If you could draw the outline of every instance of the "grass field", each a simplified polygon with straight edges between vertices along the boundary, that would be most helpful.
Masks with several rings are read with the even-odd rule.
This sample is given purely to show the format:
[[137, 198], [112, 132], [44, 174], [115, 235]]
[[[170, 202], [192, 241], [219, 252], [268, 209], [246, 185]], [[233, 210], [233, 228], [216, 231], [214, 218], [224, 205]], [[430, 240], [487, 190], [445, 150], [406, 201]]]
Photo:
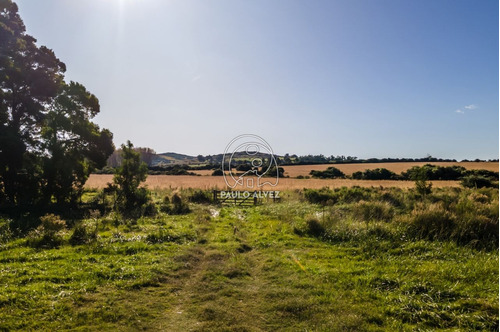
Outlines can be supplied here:
[[[264, 187], [264, 189], [271, 190], [290, 190], [308, 188], [321, 188], [327, 186], [333, 188], [339, 188], [343, 186], [352, 187], [352, 186], [369, 187], [375, 186], [404, 188], [410, 188], [414, 187], [414, 181], [381, 180], [383, 181], [363, 180], [337, 179], [330, 180], [326, 179], [296, 179], [298, 175], [307, 176], [311, 170], [324, 170], [328, 167], [333, 166], [329, 164], [324, 165], [305, 165], [285, 166], [285, 175], [290, 177], [279, 179], [279, 184], [275, 187]], [[154, 189], [195, 188], [204, 190], [215, 189], [226, 189], [226, 185], [224, 181], [223, 177], [210, 176], [213, 170], [206, 170], [202, 171], [194, 171], [202, 176], [185, 176], [151, 175], [146, 179], [146, 184], [149, 188]], [[386, 168], [398, 174], [414, 166], [421, 166], [427, 163], [384, 163], [362, 164], [346, 164], [332, 165], [343, 171], [347, 176], [354, 172], [377, 168]], [[467, 169], [484, 169], [498, 172], [498, 162], [471, 162], [463, 163], [439, 162], [432, 165], [448, 166], [455, 165], [463, 166]], [[112, 175], [102, 175], [92, 174], [86, 184], [86, 188], [104, 188], [108, 183], [112, 182]], [[433, 187], [437, 188], [448, 187], [459, 187], [459, 181], [432, 181]]]
[[[307, 202], [303, 192], [290, 191], [283, 193], [283, 202], [246, 208], [191, 204], [192, 213], [184, 215], [165, 215], [127, 220], [112, 212], [100, 217], [94, 214], [81, 222], [98, 231], [97, 239], [87, 244], [71, 246], [68, 242], [72, 229], [63, 232], [64, 242], [55, 249], [38, 249], [30, 246], [25, 237], [1, 238], [0, 253], [0, 330], [166, 331], [351, 331], [498, 330], [498, 246], [491, 248], [466, 244], [440, 237], [411, 232], [412, 226], [427, 227], [412, 216], [423, 208], [434, 218], [477, 218], [498, 224], [498, 189], [472, 190], [445, 188], [436, 190], [420, 204], [413, 191], [397, 189], [343, 189], [334, 193], [339, 201], [324, 208]], [[155, 200], [160, 201], [170, 190], [154, 192]], [[191, 191], [180, 191], [181, 195], [187, 197]], [[88, 193], [84, 200], [89, 200], [94, 193]], [[439, 202], [448, 204], [437, 209]]]

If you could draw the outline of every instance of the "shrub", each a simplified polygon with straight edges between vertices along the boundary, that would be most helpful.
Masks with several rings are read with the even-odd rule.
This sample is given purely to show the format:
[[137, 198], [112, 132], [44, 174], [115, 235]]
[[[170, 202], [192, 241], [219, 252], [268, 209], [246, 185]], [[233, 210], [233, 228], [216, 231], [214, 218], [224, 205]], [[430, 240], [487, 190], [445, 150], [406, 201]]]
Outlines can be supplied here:
[[29, 233], [27, 242], [29, 246], [37, 247], [41, 247], [52, 248], [61, 245], [63, 241], [62, 236], [63, 231], [66, 227], [66, 222], [57, 216], [53, 214], [48, 214], [40, 218], [41, 224], [38, 228], [33, 231]]
[[142, 216], [148, 216], [152, 217], [157, 215], [158, 214], [158, 210], [156, 204], [150, 199], [148, 199], [148, 201], [146, 204], [142, 206]]
[[454, 232], [453, 237], [458, 244], [467, 245], [479, 248], [498, 248], [499, 232], [498, 234], [499, 219], [498, 200], [493, 200], [490, 202], [485, 198], [488, 197], [475, 191], [470, 194], [466, 192], [462, 194], [459, 201], [451, 207], [457, 218], [456, 228]]
[[480, 175], [469, 175], [464, 177], [463, 177], [461, 181], [461, 185], [466, 188], [483, 188], [494, 187], [494, 186], [490, 178], [485, 177]]
[[210, 192], [201, 190], [197, 190], [189, 197], [189, 201], [195, 203], [207, 204], [212, 202], [212, 197]]
[[166, 213], [170, 213], [171, 211], [171, 207], [170, 200], [168, 196], [165, 196], [160, 206], [160, 211]]
[[109, 187], [117, 193], [117, 206], [118, 211], [128, 216], [136, 218], [141, 216], [145, 212], [144, 208], [151, 200], [149, 192], [146, 188], [139, 188], [140, 184], [146, 180], [148, 171], [147, 166], [140, 158], [140, 154], [133, 149], [133, 145], [129, 140], [126, 145], [122, 145], [122, 162], [121, 166], [117, 168], [113, 179], [114, 185]]
[[371, 196], [372, 190], [368, 188], [362, 188], [358, 186], [354, 186], [352, 187], [342, 187], [334, 190], [334, 195], [335, 199], [340, 203], [348, 203], [357, 202], [361, 200], [370, 200]]
[[351, 177], [354, 179], [367, 180], [384, 180], [397, 179], [398, 177], [395, 173], [387, 169], [383, 168], [377, 168], [375, 169], [368, 169], [362, 172], [358, 171], [359, 172], [354, 172]]
[[75, 226], [72, 234], [68, 242], [72, 245], [79, 245], [91, 243], [97, 239], [97, 228], [94, 228], [94, 230], [90, 230], [88, 225], [87, 225], [83, 223], [80, 223]]
[[352, 206], [351, 209], [354, 217], [360, 220], [367, 221], [377, 220], [386, 221], [391, 221], [394, 215], [393, 209], [388, 203], [384, 202], [372, 202], [360, 201]]
[[48, 214], [40, 218], [42, 231], [43, 230], [46, 234], [54, 234], [66, 228], [66, 223], [64, 220], [60, 219], [60, 217], [53, 214]]
[[441, 204], [430, 204], [428, 205], [420, 204], [411, 212], [408, 228], [409, 235], [419, 238], [432, 240], [439, 239], [451, 239], [456, 221], [454, 216], [449, 211], [445, 210]]
[[171, 203], [172, 201], [172, 206], [170, 212], [172, 214], [185, 214], [190, 212], [190, 210], [188, 204], [183, 200], [181, 196], [176, 193], [172, 196]]
[[496, 180], [497, 182], [499, 179], [499, 172], [497, 172], [481, 169], [477, 169], [479, 170], [468, 170], [462, 175], [466, 176], [473, 175], [478, 176], [482, 176], [490, 179], [494, 181]]
[[306, 226], [307, 228], [306, 233], [312, 236], [319, 237], [324, 235], [326, 231], [324, 226], [317, 220], [317, 219], [314, 218], [307, 220]]
[[236, 167], [237, 172], [238, 171], [245, 172], [251, 170], [252, 170], [253, 166], [249, 163], [244, 163], [246, 164], [241, 164]]
[[[432, 192], [432, 183], [428, 183], [429, 175], [429, 171], [424, 167], [420, 168], [416, 166], [409, 170], [408, 172], [413, 169], [414, 171], [410, 173], [410, 179], [415, 181], [415, 187], [418, 194], [425, 198], [426, 196]], [[425, 165], [428, 166], [432, 166], [430, 165]]]
[[345, 174], [343, 172], [338, 169], [334, 167], [328, 167], [327, 169], [323, 171], [319, 171], [313, 170], [309, 174], [314, 178], [328, 179], [341, 178], [345, 178]]
[[453, 237], [458, 244], [479, 248], [494, 248], [498, 247], [498, 239], [499, 241], [498, 230], [499, 224], [497, 219], [493, 219], [483, 215], [471, 215], [470, 218], [458, 219], [457, 226], [453, 235]]
[[334, 204], [336, 202], [336, 198], [334, 192], [331, 190], [327, 188], [322, 188], [320, 189], [305, 189], [304, 191], [304, 195], [307, 201], [314, 204], [320, 204], [325, 205], [328, 203]]
[[224, 174], [222, 170], [221, 169], [217, 169], [212, 172], [212, 176], [223, 176]]
[[12, 237], [12, 232], [10, 228], [11, 219], [5, 219], [1, 217], [0, 218], [0, 244], [8, 242]]
[[401, 173], [402, 177], [409, 180], [413, 180], [417, 177], [424, 177], [429, 180], [457, 180], [461, 178], [467, 172], [465, 168], [460, 166], [440, 166], [428, 164], [420, 167], [419, 166], [415, 166], [411, 168], [406, 171]]

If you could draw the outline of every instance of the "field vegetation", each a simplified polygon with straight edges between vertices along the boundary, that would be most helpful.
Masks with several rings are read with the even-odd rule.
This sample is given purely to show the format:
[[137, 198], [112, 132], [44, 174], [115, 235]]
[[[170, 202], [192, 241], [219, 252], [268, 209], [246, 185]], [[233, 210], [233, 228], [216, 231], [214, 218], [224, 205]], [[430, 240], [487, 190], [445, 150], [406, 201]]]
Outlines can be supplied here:
[[199, 190], [161, 190], [150, 193], [156, 209], [153, 215], [128, 218], [114, 211], [112, 196], [98, 191], [87, 191], [83, 198], [84, 218], [76, 218], [69, 215], [46, 215], [39, 219], [39, 226], [23, 229], [23, 222], [3, 218], [0, 257], [2, 265], [0, 300], [0, 330], [62, 330], [66, 329], [113, 330], [271, 330], [498, 330], [498, 189], [435, 188], [424, 198], [413, 189], [344, 187], [339, 189], [299, 190], [283, 192], [281, 203], [267, 203], [254, 207], [220, 206], [211, 201], [211, 193]]

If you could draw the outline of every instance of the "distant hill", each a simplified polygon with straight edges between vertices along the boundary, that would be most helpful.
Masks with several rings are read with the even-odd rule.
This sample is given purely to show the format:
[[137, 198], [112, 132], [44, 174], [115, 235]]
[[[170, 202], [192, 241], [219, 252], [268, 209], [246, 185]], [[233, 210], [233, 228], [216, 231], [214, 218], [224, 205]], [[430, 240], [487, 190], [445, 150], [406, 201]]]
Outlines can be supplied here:
[[167, 153], [156, 154], [153, 158], [150, 165], [151, 166], [173, 165], [178, 164], [199, 164], [197, 157], [171, 152], [165, 152]]

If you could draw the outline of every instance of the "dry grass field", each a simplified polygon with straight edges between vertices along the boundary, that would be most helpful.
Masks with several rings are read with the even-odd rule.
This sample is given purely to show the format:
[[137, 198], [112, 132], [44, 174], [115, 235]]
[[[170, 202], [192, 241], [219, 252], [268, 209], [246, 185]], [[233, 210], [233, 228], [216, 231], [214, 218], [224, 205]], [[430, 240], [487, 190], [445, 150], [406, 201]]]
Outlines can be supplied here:
[[[274, 187], [260, 188], [268, 190], [272, 189], [283, 190], [310, 188], [321, 188], [327, 186], [331, 188], [336, 188], [344, 186], [350, 187], [354, 186], [367, 187], [385, 187], [412, 188], [415, 184], [411, 181], [381, 180], [383, 181], [371, 180], [329, 179], [295, 179], [300, 175], [307, 176], [311, 170], [324, 170], [332, 164], [323, 164], [321, 165], [307, 165], [285, 166], [285, 174], [291, 178], [281, 178], [278, 185]], [[200, 176], [149, 175], [146, 181], [146, 185], [151, 189], [165, 189], [186, 188], [209, 189], [226, 189], [226, 185], [222, 176], [210, 176], [212, 170], [196, 171]], [[363, 171], [367, 169], [386, 168], [398, 174], [414, 166], [421, 166], [428, 163], [422, 162], [412, 162], [410, 163], [386, 163], [348, 164], [332, 165], [339, 169], [347, 175], [357, 171]], [[493, 171], [498, 171], [498, 162], [437, 162], [433, 165], [448, 166], [457, 165], [462, 166], [468, 169], [485, 169]], [[112, 175], [100, 175], [92, 174], [86, 184], [86, 188], [103, 188], [112, 181]], [[434, 187], [455, 187], [459, 186], [459, 182], [455, 181], [432, 181]]]
[[[308, 188], [315, 189], [324, 187], [337, 188], [345, 186], [348, 187], [356, 186], [365, 187], [386, 187], [409, 188], [414, 187], [414, 182], [410, 181], [382, 180], [361, 180], [339, 179], [307, 179], [281, 178], [278, 185], [274, 187], [267, 186], [259, 189], [264, 190], [288, 190]], [[163, 175], [149, 175], [146, 181], [146, 185], [151, 189], [183, 189], [192, 188], [208, 190], [211, 189], [227, 189], [223, 177], [219, 176], [185, 176]], [[113, 175], [100, 175], [92, 174], [86, 184], [86, 188], [103, 188], [112, 181]], [[434, 187], [458, 187], [460, 182], [454, 181], [432, 181]], [[246, 188], [241, 190], [247, 190]]]

